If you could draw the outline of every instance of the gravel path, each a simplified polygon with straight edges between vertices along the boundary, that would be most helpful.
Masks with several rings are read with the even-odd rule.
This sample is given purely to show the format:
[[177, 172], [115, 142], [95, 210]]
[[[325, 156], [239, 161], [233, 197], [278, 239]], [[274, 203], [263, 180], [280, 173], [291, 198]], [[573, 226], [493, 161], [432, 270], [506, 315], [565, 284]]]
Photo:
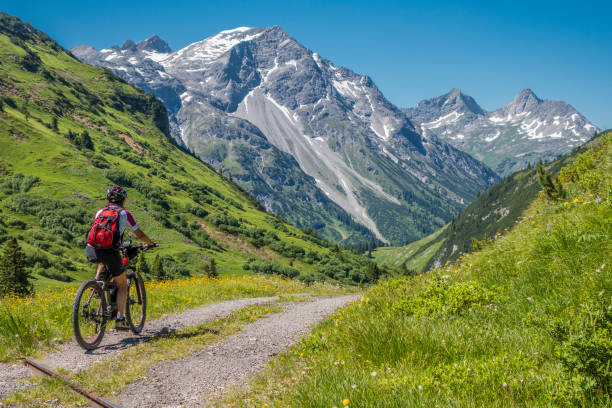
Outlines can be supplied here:
[[327, 298], [320, 298], [310, 302], [299, 302], [287, 304], [283, 313], [272, 315], [250, 324], [238, 333], [219, 343], [196, 352], [184, 358], [162, 363], [150, 368], [146, 379], [134, 382], [118, 396], [123, 407], [158, 407], [199, 406], [206, 399], [217, 396], [227, 387], [244, 380], [257, 371], [276, 354], [286, 349], [303, 335], [310, 331], [310, 326], [319, 322], [339, 308], [360, 297], [358, 295]]
[[29, 377], [33, 374], [29, 369], [22, 365], [8, 364], [0, 363], [0, 398], [11, 393], [28, 387], [29, 383], [25, 381], [19, 381]]
[[[51, 367], [62, 368], [75, 372], [80, 371], [105, 358], [117, 356], [128, 348], [150, 339], [163, 333], [167, 333], [184, 327], [202, 323], [225, 316], [234, 311], [251, 305], [264, 303], [276, 300], [278, 297], [265, 297], [261, 298], [248, 298], [225, 301], [190, 310], [177, 314], [171, 315], [146, 323], [143, 332], [139, 335], [134, 335], [130, 332], [107, 331], [102, 342], [102, 346], [94, 351], [85, 352], [74, 340], [62, 345], [59, 350], [47, 354], [42, 361]], [[30, 386], [27, 382], [19, 381], [31, 376], [32, 372], [24, 366], [12, 364], [0, 364], [0, 397]]]

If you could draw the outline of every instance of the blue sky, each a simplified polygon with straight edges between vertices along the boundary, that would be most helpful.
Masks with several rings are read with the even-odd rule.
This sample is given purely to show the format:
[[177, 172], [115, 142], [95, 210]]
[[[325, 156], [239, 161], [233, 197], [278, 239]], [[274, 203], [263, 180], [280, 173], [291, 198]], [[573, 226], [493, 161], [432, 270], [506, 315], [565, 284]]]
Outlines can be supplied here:
[[242, 26], [260, 27], [278, 25], [304, 45], [335, 63], [371, 77], [390, 101], [401, 107], [413, 106], [422, 99], [438, 96], [455, 87], [474, 97], [484, 109], [493, 110], [506, 104], [523, 88], [530, 87], [541, 98], [568, 101], [600, 128], [612, 128], [612, 2], [521, 1], [449, 2], [367, 1], [179, 1], [137, 0], [86, 2], [69, 0], [60, 2], [0, 0], [0, 10], [17, 16], [49, 34], [66, 48], [87, 43], [98, 49], [121, 43], [126, 39], [141, 40], [155, 33], [176, 49], [226, 29]]

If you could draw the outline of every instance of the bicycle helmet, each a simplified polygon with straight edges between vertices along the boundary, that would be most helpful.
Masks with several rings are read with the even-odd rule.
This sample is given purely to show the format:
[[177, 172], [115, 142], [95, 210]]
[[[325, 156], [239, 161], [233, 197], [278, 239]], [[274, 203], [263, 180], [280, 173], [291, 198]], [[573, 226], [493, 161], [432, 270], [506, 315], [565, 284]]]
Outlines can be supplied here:
[[107, 191], [107, 198], [110, 203], [118, 204], [122, 204], [126, 198], [127, 196], [127, 191], [123, 188], [119, 186], [113, 186], [115, 187], [110, 187]]

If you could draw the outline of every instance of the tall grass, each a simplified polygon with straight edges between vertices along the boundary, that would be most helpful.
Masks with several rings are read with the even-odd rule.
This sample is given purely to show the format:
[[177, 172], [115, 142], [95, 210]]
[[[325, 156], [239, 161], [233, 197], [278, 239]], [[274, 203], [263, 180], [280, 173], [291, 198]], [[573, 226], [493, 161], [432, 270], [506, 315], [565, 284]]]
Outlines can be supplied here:
[[479, 252], [465, 255], [456, 263], [428, 274], [399, 280], [386, 281], [370, 289], [361, 300], [331, 317], [297, 348], [279, 357], [265, 374], [255, 379], [251, 390], [239, 390], [224, 402], [230, 406], [327, 407], [348, 405], [362, 407], [454, 406], [458, 407], [555, 406], [612, 406], [610, 383], [612, 376], [612, 213], [612, 133], [608, 133], [596, 150], [584, 153], [593, 160], [582, 158], [563, 172], [570, 198], [565, 202], [549, 202], [539, 198], [510, 232], [500, 231], [497, 240]]
[[[0, 300], [0, 361], [10, 361], [21, 356], [39, 353], [58, 343], [64, 342], [72, 338], [71, 311], [76, 289], [67, 288], [62, 290], [40, 292], [31, 297], [23, 298], [9, 296]], [[175, 313], [206, 304], [231, 299], [247, 297], [272, 296], [282, 294], [307, 292], [315, 294], [331, 294], [342, 293], [346, 290], [338, 286], [327, 284], [315, 284], [308, 286], [297, 281], [261, 276], [244, 276], [246, 277], [213, 279], [201, 277], [178, 280], [147, 283], [148, 319], [156, 318], [166, 314]]]

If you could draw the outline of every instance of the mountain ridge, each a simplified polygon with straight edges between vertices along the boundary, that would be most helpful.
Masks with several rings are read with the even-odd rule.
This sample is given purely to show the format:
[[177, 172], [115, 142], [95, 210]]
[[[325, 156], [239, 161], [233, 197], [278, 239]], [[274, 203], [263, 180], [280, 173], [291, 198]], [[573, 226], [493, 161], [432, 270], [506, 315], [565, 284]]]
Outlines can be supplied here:
[[[482, 110], [473, 98], [455, 88], [442, 96], [421, 101], [414, 107], [401, 110], [427, 133], [435, 134], [490, 166], [501, 176], [506, 176], [531, 164], [541, 161], [550, 161], [558, 156], [587, 141], [598, 129], [593, 125], [572, 106], [566, 102], [540, 99], [530, 88], [525, 88], [515, 95], [504, 107], [491, 111]], [[479, 109], [469, 109], [466, 105], [447, 103], [453, 98], [471, 100]], [[461, 96], [452, 96], [457, 93]]]
[[[222, 32], [167, 54], [144, 52], [134, 53], [105, 49], [93, 54], [81, 47], [73, 48], [73, 53], [86, 62], [110, 68], [129, 82], [153, 92], [163, 100], [170, 112], [172, 135], [206, 162], [223, 165], [244, 176], [236, 179], [249, 190], [248, 182], [258, 170], [244, 160], [237, 166], [232, 153], [212, 154], [212, 146], [232, 137], [218, 127], [213, 138], [208, 117], [225, 122], [241, 119], [257, 127], [273, 147], [294, 157], [302, 171], [315, 181], [311, 185], [349, 214], [351, 218], [368, 227], [379, 239], [403, 242], [413, 240], [442, 225], [476, 196], [477, 192], [496, 181], [496, 175], [480, 163], [449, 145], [434, 135], [425, 137], [393, 104], [387, 101], [369, 77], [359, 75], [344, 67], [338, 67], [303, 46], [278, 26], [266, 28], [239, 28]], [[251, 148], [248, 155], [266, 160], [258, 149]], [[258, 196], [259, 201], [275, 202], [270, 197]], [[280, 214], [292, 220], [291, 213]], [[437, 208], [430, 214], [423, 210]], [[171, 95], [163, 94], [172, 87]]]

